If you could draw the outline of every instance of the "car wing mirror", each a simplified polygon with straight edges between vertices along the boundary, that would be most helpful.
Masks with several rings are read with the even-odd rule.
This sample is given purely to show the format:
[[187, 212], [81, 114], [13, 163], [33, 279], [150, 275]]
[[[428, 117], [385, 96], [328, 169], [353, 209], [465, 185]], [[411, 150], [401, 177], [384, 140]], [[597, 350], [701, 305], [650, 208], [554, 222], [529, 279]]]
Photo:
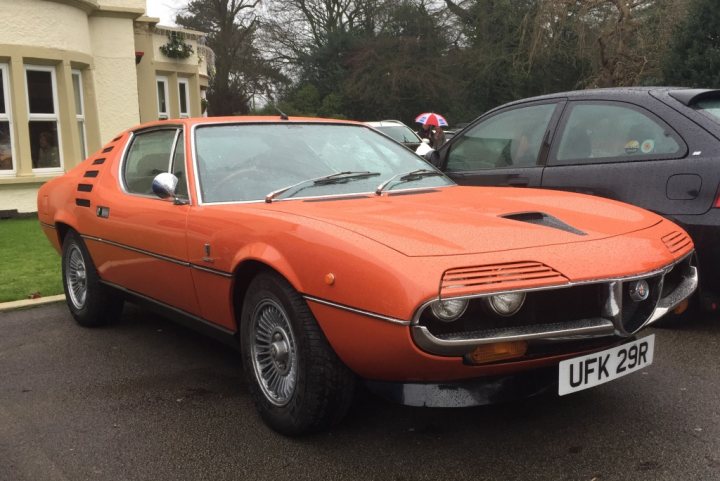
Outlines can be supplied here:
[[175, 204], [187, 204], [187, 201], [178, 198], [176, 194], [176, 190], [178, 183], [178, 179], [173, 173], [163, 172], [154, 177], [152, 184], [152, 190], [155, 195], [162, 199], [172, 199]]

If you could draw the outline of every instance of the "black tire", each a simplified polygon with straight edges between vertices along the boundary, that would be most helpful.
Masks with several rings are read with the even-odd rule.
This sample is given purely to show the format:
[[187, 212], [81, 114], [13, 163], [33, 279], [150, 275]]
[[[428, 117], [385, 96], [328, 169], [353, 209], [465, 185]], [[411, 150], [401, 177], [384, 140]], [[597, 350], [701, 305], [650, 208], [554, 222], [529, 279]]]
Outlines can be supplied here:
[[279, 433], [290, 436], [320, 431], [337, 423], [345, 416], [353, 398], [356, 377], [342, 362], [333, 351], [304, 300], [286, 280], [274, 273], [264, 272], [255, 277], [249, 286], [243, 304], [241, 316], [241, 337], [243, 361], [250, 391], [256, 406], [264, 422]]
[[69, 231], [63, 240], [62, 271], [63, 285], [67, 304], [72, 315], [78, 324], [87, 327], [94, 327], [108, 324], [118, 319], [122, 312], [124, 301], [118, 294], [102, 284], [87, 249], [79, 235], [74, 231]]

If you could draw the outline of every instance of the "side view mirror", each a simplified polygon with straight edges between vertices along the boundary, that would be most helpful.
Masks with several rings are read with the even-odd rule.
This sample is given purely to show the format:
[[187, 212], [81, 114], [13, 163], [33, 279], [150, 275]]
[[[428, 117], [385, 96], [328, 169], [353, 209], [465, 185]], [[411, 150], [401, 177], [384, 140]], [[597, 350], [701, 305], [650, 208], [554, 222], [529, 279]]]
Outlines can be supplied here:
[[176, 190], [178, 183], [178, 178], [174, 175], [167, 172], [163, 172], [154, 177], [152, 184], [152, 190], [155, 195], [162, 199], [173, 199], [175, 204], [186, 204], [187, 202], [180, 199], [179, 200], [176, 194]]

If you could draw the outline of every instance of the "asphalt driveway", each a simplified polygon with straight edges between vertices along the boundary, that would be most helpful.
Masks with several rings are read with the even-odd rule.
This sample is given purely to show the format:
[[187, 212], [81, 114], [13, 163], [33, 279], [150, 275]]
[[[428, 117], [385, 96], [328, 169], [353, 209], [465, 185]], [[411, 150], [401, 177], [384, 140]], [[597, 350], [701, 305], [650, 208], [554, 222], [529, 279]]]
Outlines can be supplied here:
[[330, 432], [298, 439], [283, 438], [266, 428], [256, 415], [243, 378], [239, 357], [234, 351], [141, 309], [128, 307], [121, 322], [108, 328], [86, 329], [76, 326], [62, 303], [32, 309], [0, 313], [0, 481], [85, 480], [204, 480], [259, 479], [496, 480], [720, 480], [720, 319], [703, 318], [676, 329], [656, 329], [655, 362], [648, 369], [594, 389], [560, 398], [553, 395], [499, 406], [462, 409], [425, 409], [393, 405], [361, 392], [345, 423]]

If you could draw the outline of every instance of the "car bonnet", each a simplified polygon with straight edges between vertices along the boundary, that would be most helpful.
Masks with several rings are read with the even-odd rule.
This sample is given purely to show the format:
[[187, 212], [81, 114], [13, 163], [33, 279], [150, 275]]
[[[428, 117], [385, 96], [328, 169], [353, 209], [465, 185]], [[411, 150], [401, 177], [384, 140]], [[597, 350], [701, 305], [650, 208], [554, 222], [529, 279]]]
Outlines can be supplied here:
[[434, 256], [474, 254], [552, 245], [593, 241], [645, 229], [660, 222], [661, 218], [657, 215], [639, 208], [611, 200], [579, 194], [535, 189], [466, 187], [453, 186], [422, 191], [410, 191], [346, 198], [296, 199], [265, 205], [270, 209], [326, 222], [372, 239], [408, 256]]

